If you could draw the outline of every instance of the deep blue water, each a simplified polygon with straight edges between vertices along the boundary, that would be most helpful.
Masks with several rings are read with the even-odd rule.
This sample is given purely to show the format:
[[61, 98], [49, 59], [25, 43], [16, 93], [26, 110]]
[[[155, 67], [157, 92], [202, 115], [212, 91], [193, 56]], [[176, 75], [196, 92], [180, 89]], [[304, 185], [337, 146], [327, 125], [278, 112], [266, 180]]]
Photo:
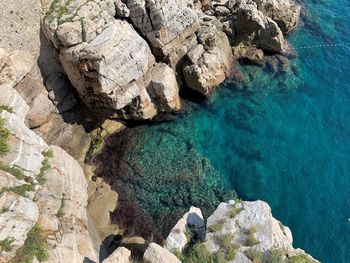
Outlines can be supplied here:
[[[350, 0], [324, 0], [305, 3], [306, 16], [298, 29], [289, 37], [289, 41], [296, 47], [299, 55], [292, 63], [290, 68], [286, 73], [275, 75], [255, 66], [245, 66], [241, 68], [249, 87], [239, 91], [234, 85], [229, 83], [217, 88], [217, 92], [207, 104], [198, 106], [189, 114], [174, 121], [148, 127], [144, 132], [141, 140], [135, 150], [140, 166], [152, 169], [151, 173], [141, 180], [152, 182], [143, 197], [138, 197], [143, 207], [147, 210], [157, 209], [156, 200], [161, 200], [159, 205], [170, 204], [187, 206], [182, 200], [162, 200], [164, 191], [173, 197], [181, 192], [170, 185], [180, 179], [171, 180], [168, 175], [181, 173], [183, 181], [180, 187], [187, 189], [186, 179], [191, 178], [191, 164], [196, 165], [190, 158], [202, 158], [202, 164], [211, 165], [209, 176], [204, 176], [204, 180], [208, 188], [218, 184], [235, 190], [242, 199], [247, 200], [261, 199], [267, 201], [271, 207], [274, 215], [292, 230], [294, 239], [294, 246], [302, 248], [323, 262], [336, 263], [350, 263], [350, 64]], [[207, 190], [201, 186], [203, 192], [198, 202], [205, 202]], [[164, 176], [170, 181], [153, 188]], [[327, 45], [323, 47], [307, 47], [316, 45]], [[198, 171], [203, 168], [199, 163]], [[148, 205], [146, 200], [153, 200]], [[148, 179], [154, 175], [155, 180]]]

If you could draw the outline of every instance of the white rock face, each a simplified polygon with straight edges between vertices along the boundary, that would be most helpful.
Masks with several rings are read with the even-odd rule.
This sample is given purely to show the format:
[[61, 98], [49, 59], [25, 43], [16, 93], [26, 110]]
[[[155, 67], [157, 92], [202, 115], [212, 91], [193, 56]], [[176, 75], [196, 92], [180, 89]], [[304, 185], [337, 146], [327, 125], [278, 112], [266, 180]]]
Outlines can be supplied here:
[[168, 54], [177, 49], [183, 44], [184, 40], [194, 34], [199, 27], [197, 14], [188, 6], [188, 2], [184, 0], [157, 0], [153, 1], [137, 0], [128, 0], [127, 4], [130, 11], [130, 17], [134, 26], [140, 30], [143, 36], [147, 38], [151, 45], [153, 51], [156, 56], [162, 58], [166, 57]]
[[151, 243], [145, 252], [143, 257], [144, 263], [181, 263], [181, 261], [174, 255], [164, 248], [155, 243]]
[[[25, 125], [25, 116], [29, 108], [26, 103], [13, 88], [26, 73], [22, 67], [14, 67], [8, 65], [4, 68], [8, 77], [8, 69], [12, 67], [15, 70], [11, 76], [21, 76], [12, 78], [1, 78], [7, 82], [1, 85], [0, 104], [12, 107], [14, 112], [2, 111], [1, 116], [4, 120], [4, 126], [10, 133], [8, 141], [9, 151], [6, 155], [0, 158], [1, 162], [9, 166], [16, 166], [21, 169], [26, 177], [26, 181], [18, 179], [4, 171], [0, 171], [0, 189], [6, 188], [0, 197], [0, 240], [15, 237], [10, 251], [1, 251], [0, 262], [7, 262], [13, 258], [17, 249], [23, 245], [31, 228], [36, 224], [43, 230], [48, 246], [49, 262], [83, 262], [86, 257], [97, 262], [97, 256], [93, 248], [87, 228], [87, 217], [86, 213], [87, 199], [87, 183], [82, 169], [74, 159], [62, 149], [56, 146], [50, 146], [53, 157], [46, 157], [50, 167], [44, 175], [46, 181], [39, 185], [36, 178], [42, 168], [44, 159], [44, 152], [50, 148], [43, 140]], [[33, 190], [29, 191], [25, 198], [12, 192], [10, 188], [29, 184], [27, 181], [31, 181]], [[0, 50], [0, 56], [6, 53]], [[5, 76], [3, 69], [0, 75]], [[18, 66], [24, 64], [17, 61]]]
[[17, 249], [21, 247], [24, 243], [27, 237], [27, 234], [35, 224], [38, 220], [39, 212], [37, 205], [32, 201], [28, 199], [18, 195], [11, 192], [4, 192], [0, 197], [0, 241], [4, 240], [7, 238], [14, 238], [12, 245], [11, 251], [2, 251], [0, 254], [0, 262], [6, 262], [13, 258]]
[[192, 206], [188, 212], [184, 214], [184, 215], [177, 223], [173, 228], [166, 239], [165, 244], [165, 248], [171, 251], [182, 251], [186, 245], [191, 240], [187, 240], [186, 231], [192, 231], [192, 230], [200, 232], [202, 237], [202, 241], [204, 241], [206, 229], [205, 230], [205, 225], [202, 213], [200, 209]]
[[127, 263], [131, 262], [131, 251], [123, 247], [119, 247], [107, 258], [105, 260], [104, 259], [102, 263]]
[[6, 83], [13, 87], [20, 81], [24, 78], [24, 77], [30, 70], [34, 64], [34, 58], [30, 53], [22, 51], [17, 50], [9, 53], [7, 53], [4, 49], [0, 48], [0, 69], [2, 69], [0, 72], [0, 84]]

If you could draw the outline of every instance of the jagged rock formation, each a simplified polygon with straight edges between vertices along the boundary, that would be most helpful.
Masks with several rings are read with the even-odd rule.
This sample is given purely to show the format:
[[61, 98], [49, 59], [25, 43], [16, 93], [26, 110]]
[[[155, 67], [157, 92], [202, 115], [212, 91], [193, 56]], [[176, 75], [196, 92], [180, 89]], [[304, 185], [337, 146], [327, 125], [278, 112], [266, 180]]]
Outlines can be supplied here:
[[[232, 263], [271, 262], [269, 260], [273, 252], [277, 256], [276, 250], [279, 254], [279, 258], [275, 258], [276, 262], [292, 262], [293, 257], [304, 256], [310, 260], [305, 262], [316, 263], [317, 261], [300, 249], [294, 249], [292, 245], [292, 234], [290, 229], [274, 218], [271, 213], [271, 210], [267, 203], [262, 201], [246, 202], [237, 202], [232, 200], [228, 202], [219, 204], [216, 210], [207, 220], [207, 231], [204, 243], [211, 254], [222, 253], [222, 257], [227, 259], [226, 261]], [[169, 234], [165, 245], [167, 249], [174, 252], [179, 251], [183, 251], [184, 247], [190, 242], [188, 232], [192, 232], [191, 227], [191, 222], [187, 219], [186, 225], [184, 225], [184, 218], [189, 214], [196, 214], [199, 218], [202, 214], [198, 208], [191, 208], [189, 212], [182, 218], [179, 221]], [[261, 257], [259, 262], [252, 259], [253, 255]]]
[[[18, 260], [18, 257], [22, 257], [26, 246], [25, 242], [30, 232], [34, 229], [40, 229], [47, 248], [47, 262], [64, 262], [69, 258], [83, 263], [84, 258], [97, 259], [87, 229], [87, 217], [86, 213], [87, 199], [87, 183], [82, 169], [72, 157], [59, 147], [47, 145], [41, 137], [27, 127], [25, 123], [27, 114], [30, 108], [14, 88], [30, 70], [26, 54], [16, 51], [7, 56], [0, 58], [2, 65], [0, 72], [0, 105], [5, 107], [0, 114], [4, 123], [4, 127], [8, 132], [7, 144], [8, 152], [0, 158], [0, 241], [8, 241], [8, 247], [1, 250], [0, 262], [9, 262]], [[16, 56], [16, 63], [9, 63], [13, 61]], [[33, 234], [39, 234], [35, 230]], [[2, 50], [2, 55], [6, 53]]]
[[[295, 28], [299, 17], [300, 7], [290, 0], [271, 1], [267, 0], [232, 0], [210, 1], [136, 0], [125, 0], [71, 1], [55, 0], [48, 10], [43, 20], [43, 28], [46, 36], [58, 50], [61, 63], [70, 80], [87, 106], [105, 117], [113, 117], [129, 119], [153, 119], [165, 114], [175, 112], [181, 109], [178, 85], [190, 88], [205, 95], [210, 94], [214, 87], [223, 82], [231, 73], [234, 60], [239, 58], [239, 54], [247, 52], [236, 52], [234, 57], [231, 49], [237, 46], [241, 49], [247, 46], [271, 52], [282, 53], [287, 47], [283, 35]], [[165, 78], [160, 78], [161, 73]]]

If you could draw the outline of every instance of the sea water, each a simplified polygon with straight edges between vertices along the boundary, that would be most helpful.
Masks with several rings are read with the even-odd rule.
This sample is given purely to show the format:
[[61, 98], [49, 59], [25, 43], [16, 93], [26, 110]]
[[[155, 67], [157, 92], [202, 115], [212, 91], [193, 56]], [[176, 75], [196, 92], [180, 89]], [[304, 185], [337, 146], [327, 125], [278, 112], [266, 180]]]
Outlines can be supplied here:
[[254, 66], [241, 66], [246, 84], [243, 89], [238, 89], [237, 85], [228, 83], [220, 86], [211, 100], [203, 104], [195, 105], [191, 113], [170, 122], [148, 126], [142, 130], [142, 135], [137, 138], [137, 145], [129, 149], [128, 161], [137, 163], [131, 178], [123, 187], [133, 189], [137, 200], [143, 209], [157, 219], [178, 208], [183, 211], [193, 204], [212, 212], [219, 202], [228, 198], [224, 193], [234, 189], [242, 200], [264, 200], [270, 205], [274, 216], [292, 229], [295, 247], [301, 248], [323, 262], [336, 263], [350, 263], [350, 0], [314, 0], [304, 4], [303, 20], [298, 28], [287, 40], [297, 49], [298, 56], [285, 72], [276, 73]]

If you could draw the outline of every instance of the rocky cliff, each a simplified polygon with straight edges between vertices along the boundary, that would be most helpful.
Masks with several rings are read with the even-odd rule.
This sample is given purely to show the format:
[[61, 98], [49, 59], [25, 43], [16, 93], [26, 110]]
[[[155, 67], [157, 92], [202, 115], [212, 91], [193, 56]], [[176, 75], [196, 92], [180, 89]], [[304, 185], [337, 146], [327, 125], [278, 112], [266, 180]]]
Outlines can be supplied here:
[[97, 259], [87, 228], [87, 218], [86, 209], [88, 196], [87, 191], [87, 183], [82, 168], [70, 155], [57, 146], [49, 145], [39, 136], [27, 126], [31, 111], [28, 105], [15, 89], [30, 70], [32, 65], [27, 63], [31, 56], [25, 52], [16, 51], [9, 53], [0, 48], [0, 109], [1, 141], [0, 164], [0, 262], [31, 262], [35, 259], [48, 262], [64, 262], [68, 259], [72, 262], [83, 262], [85, 258]]
[[[143, 255], [143, 262], [148, 263], [190, 263], [209, 262], [232, 263], [293, 263], [297, 262], [308, 263], [317, 263], [318, 261], [314, 259], [302, 250], [293, 248], [292, 241], [292, 235], [290, 229], [274, 218], [271, 213], [271, 210], [267, 203], [260, 201], [251, 202], [230, 200], [229, 202], [219, 204], [215, 212], [208, 218], [204, 219], [200, 209], [193, 207], [181, 218], [171, 231], [166, 240], [165, 246], [162, 247], [154, 243], [149, 244]], [[107, 259], [103, 262], [130, 262], [131, 256], [127, 249], [120, 247]]]
[[43, 18], [43, 27], [45, 35], [58, 51], [61, 64], [80, 97], [89, 108], [99, 113], [99, 117], [134, 119], [154, 119], [160, 116], [179, 111], [182, 106], [178, 88], [193, 90], [204, 95], [209, 95], [215, 86], [223, 82], [234, 70], [234, 60], [242, 58], [252, 58], [258, 54], [259, 62], [263, 61], [263, 52], [284, 53], [290, 49], [283, 36], [295, 28], [299, 18], [300, 6], [289, 0], [217, 0], [213, 1], [171, 0], [106, 0], [90, 1], [80, 0], [74, 1], [54, 0]]

